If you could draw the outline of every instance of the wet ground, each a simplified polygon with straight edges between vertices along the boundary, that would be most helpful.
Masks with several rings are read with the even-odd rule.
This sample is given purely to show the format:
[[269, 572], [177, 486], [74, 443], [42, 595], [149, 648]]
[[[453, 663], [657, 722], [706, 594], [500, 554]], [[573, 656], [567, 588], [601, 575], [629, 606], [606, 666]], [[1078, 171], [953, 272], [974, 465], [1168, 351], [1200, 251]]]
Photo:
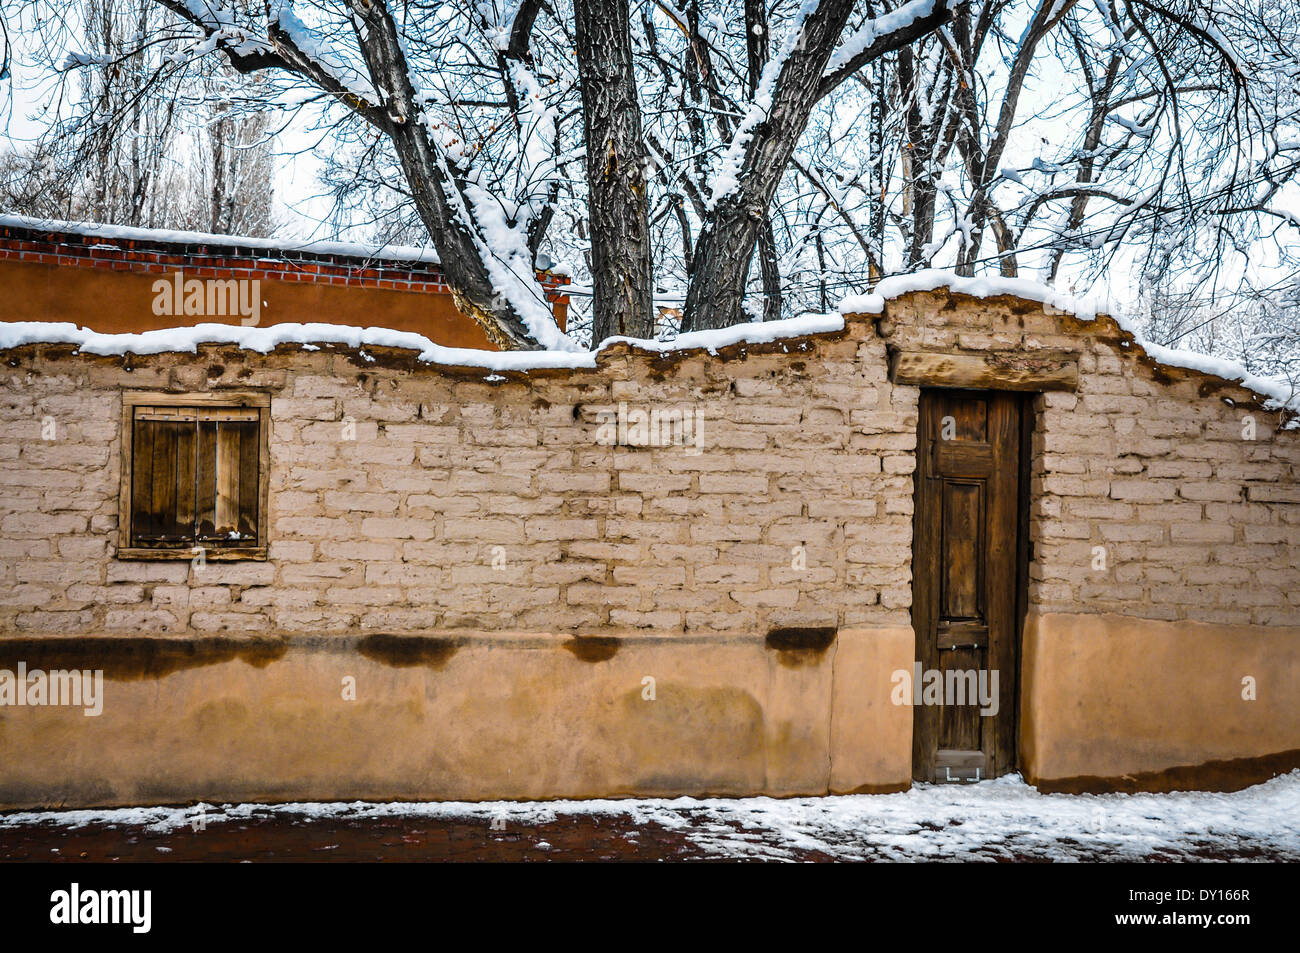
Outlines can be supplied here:
[[901, 794], [839, 797], [466, 803], [237, 805], [0, 814], [0, 860], [56, 862], [299, 861], [560, 861], [779, 860], [1168, 861], [1203, 860], [1300, 861], [1300, 771], [1241, 792], [1150, 795], [1042, 795], [1015, 777], [969, 786], [919, 785]]
[[[454, 819], [372, 819], [312, 821], [282, 817], [208, 826], [205, 830], [152, 831], [138, 827], [91, 826], [73, 829], [56, 826], [40, 826], [0, 832], [0, 861], [106, 862], [265, 861], [324, 862], [349, 861], [425, 862], [438, 861], [521, 862], [556, 861], [653, 861], [738, 859], [737, 846], [747, 846], [757, 860], [765, 847], [779, 848], [780, 859], [796, 861], [832, 861], [837, 854], [795, 844], [764, 843], [765, 838], [747, 835], [739, 825], [723, 833], [711, 822], [693, 829], [669, 829], [656, 824], [633, 825], [626, 817], [571, 815], [524, 829], [492, 830], [489, 822]], [[1263, 841], [1215, 839], [1152, 849], [1145, 858], [1151, 861], [1220, 860], [1296, 860], [1294, 854]], [[1049, 860], [1038, 851], [1017, 852], [1014, 843], [1001, 842], [961, 859], [1001, 861]], [[1112, 852], [1065, 837], [1058, 850], [1078, 860], [1107, 860]], [[867, 837], [857, 846], [869, 860], [873, 849]]]
[[[645, 861], [706, 859], [717, 855], [692, 842], [688, 834], [652, 824], [634, 827], [626, 817], [571, 815], [527, 828], [493, 830], [491, 820], [413, 818], [305, 820], [280, 816], [209, 826], [202, 830], [151, 831], [136, 826], [109, 828], [98, 825], [74, 829], [46, 825], [0, 832], [0, 859], [11, 861], [329, 861], [383, 861], [408, 862], [453, 861], [507, 862], [600, 860], [607, 861]], [[831, 859], [812, 850], [806, 859]]]

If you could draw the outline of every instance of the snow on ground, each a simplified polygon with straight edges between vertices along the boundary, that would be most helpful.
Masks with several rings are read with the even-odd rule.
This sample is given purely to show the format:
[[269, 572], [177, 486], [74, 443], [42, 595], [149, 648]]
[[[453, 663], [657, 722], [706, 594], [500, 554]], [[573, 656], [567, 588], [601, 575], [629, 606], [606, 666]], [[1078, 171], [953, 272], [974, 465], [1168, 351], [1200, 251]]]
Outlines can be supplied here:
[[[1272, 859], [1300, 860], [1300, 770], [1248, 789], [1231, 793], [1182, 792], [1169, 794], [1043, 795], [1016, 775], [970, 785], [919, 785], [899, 794], [793, 798], [696, 799], [692, 798], [529, 802], [323, 803], [203, 805], [207, 826], [270, 817], [301, 824], [392, 819], [477, 820], [488, 826], [498, 818], [515, 831], [570, 815], [604, 815], [634, 827], [652, 826], [683, 835], [708, 857], [785, 860], [816, 853], [843, 860], [1130, 860], [1249, 856], [1261, 850]], [[133, 827], [160, 834], [189, 826], [198, 808], [142, 808], [12, 813], [0, 816], [0, 830], [35, 825]]]

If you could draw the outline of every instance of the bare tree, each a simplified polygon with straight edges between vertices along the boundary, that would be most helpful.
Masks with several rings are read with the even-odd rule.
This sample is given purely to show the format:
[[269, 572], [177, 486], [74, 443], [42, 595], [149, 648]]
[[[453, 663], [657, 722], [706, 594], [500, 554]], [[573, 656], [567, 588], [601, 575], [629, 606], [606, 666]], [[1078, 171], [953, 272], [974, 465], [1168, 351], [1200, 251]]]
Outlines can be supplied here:
[[243, 113], [216, 95], [206, 99], [203, 120], [197, 132], [200, 160], [190, 164], [190, 194], [202, 200], [196, 203], [191, 229], [215, 233], [265, 237], [274, 233], [276, 222], [274, 207], [274, 164], [271, 148], [273, 129], [270, 117], [263, 112]]
[[1300, 396], [1300, 271], [1248, 292], [1208, 296], [1164, 284], [1146, 288], [1135, 311], [1145, 339], [1157, 344], [1184, 349], [1238, 363], [1250, 374], [1279, 381], [1293, 397]]
[[[1281, 2], [1208, 9], [1181, 0], [1081, 3], [1071, 0], [1039, 0], [1022, 21], [1008, 19], [1009, 5], [992, 0], [961, 6], [950, 28], [900, 54], [896, 93], [905, 124], [908, 264], [915, 267], [936, 260], [950, 241], [958, 272], [971, 275], [983, 266], [1018, 275], [1025, 252], [1041, 251], [1043, 277], [1055, 280], [1067, 255], [1082, 255], [1104, 265], [1123, 247], [1143, 244], [1149, 260], [1169, 251], [1171, 236], [1202, 248], [1204, 271], [1213, 273], [1231, 234], [1259, 236], [1259, 220], [1278, 217], [1271, 200], [1296, 173], [1300, 152], [1286, 134], [1299, 116], [1293, 102], [1279, 110], [1275, 86], [1283, 76], [1294, 91], [1298, 46], [1296, 12]], [[1057, 92], [1045, 104], [1040, 93], [1029, 111], [1023, 109], [1030, 79], [1043, 67], [1067, 67], [1083, 88]], [[1047, 113], [1077, 117], [1066, 140], [1033, 142], [1023, 126]], [[947, 230], [936, 234], [938, 196], [950, 201]], [[960, 160], [962, 176], [944, 180], [951, 154]], [[1197, 221], [1209, 215], [1211, 245]]]
[[262, 235], [275, 230], [272, 204], [274, 169], [268, 118], [265, 113], [240, 111], [221, 99], [226, 70], [214, 60], [179, 62], [165, 51], [167, 14], [151, 0], [86, 0], [45, 23], [46, 38], [66, 41], [72, 48], [60, 66], [73, 88], [59, 88], [69, 95], [50, 104], [54, 119], [44, 136], [6, 155], [2, 195], [6, 209], [37, 215], [137, 226]]
[[[557, 170], [545, 160], [559, 154], [555, 107], [570, 104], [577, 89], [591, 108], [610, 103], [609, 114], [584, 117], [587, 132], [605, 141], [583, 143], [596, 186], [608, 180], [594, 152], [616, 140], [626, 158], [607, 195], [598, 187], [587, 198], [603, 218], [586, 223], [598, 282], [598, 330], [623, 327], [644, 332], [653, 290], [643, 236], [645, 164], [639, 160], [638, 102], [626, 6], [579, 4], [571, 33], [565, 12], [521, 1], [488, 16], [481, 5], [409, 3], [399, 7], [375, 0], [305, 4], [302, 11], [274, 0], [262, 20], [232, 7], [157, 0], [198, 34], [193, 49], [222, 51], [233, 68], [248, 75], [271, 69], [320, 90], [386, 138], [401, 170], [407, 198], [421, 218], [461, 307], [504, 346], [573, 346], [556, 330], [533, 274], [536, 226], [543, 214], [526, 190]], [[814, 104], [864, 64], [927, 33], [948, 16], [947, 0], [912, 0], [848, 40], [850, 48], [832, 73], [825, 70], [854, 6], [851, 0], [824, 0], [793, 15], [751, 98], [731, 96], [740, 109], [703, 210], [685, 316], [688, 327], [717, 327], [742, 319], [745, 284], [765, 212]], [[724, 109], [709, 46], [698, 27], [698, 3], [685, 18], [666, 1], [658, 6], [672, 20], [697, 19], [687, 33], [698, 81], [709, 91], [715, 109]], [[542, 91], [532, 39], [547, 16], [548, 85], [559, 86], [550, 98]], [[580, 80], [584, 64], [599, 75], [613, 64], [617, 70], [584, 87]], [[512, 130], [513, 149], [499, 145], [504, 129]], [[484, 118], [503, 114], [505, 121], [482, 124]]]
[[[1300, 36], [1290, 0], [1219, 0], [1211, 10], [1192, 0], [653, 0], [547, 0], [273, 0], [266, 7], [152, 0], [170, 16], [144, 46], [159, 45], [177, 71], [219, 56], [230, 79], [202, 95], [218, 116], [280, 113], [320, 156], [336, 203], [333, 224], [386, 241], [431, 242], [463, 309], [504, 347], [579, 347], [556, 328], [535, 271], [567, 264], [591, 307], [574, 321], [595, 336], [653, 333], [659, 305], [681, 315], [681, 329], [701, 329], [831, 307], [840, 292], [865, 290], [881, 274], [941, 265], [966, 274], [1036, 272], [1049, 281], [1089, 280], [1120, 257], [1145, 280], [1184, 269], [1203, 282], [1246, 270], [1227, 259], [1284, 254], [1296, 230], [1280, 197], [1300, 166]], [[51, 0], [0, 0], [47, 10]], [[214, 178], [214, 194], [234, 194]]]

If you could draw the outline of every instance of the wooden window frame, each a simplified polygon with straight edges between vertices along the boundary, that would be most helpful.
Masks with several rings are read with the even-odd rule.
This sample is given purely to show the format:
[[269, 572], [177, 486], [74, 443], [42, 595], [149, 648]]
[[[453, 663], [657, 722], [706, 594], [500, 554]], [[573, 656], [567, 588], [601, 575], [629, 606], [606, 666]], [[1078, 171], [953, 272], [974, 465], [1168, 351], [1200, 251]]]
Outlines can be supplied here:
[[147, 391], [123, 391], [121, 426], [121, 484], [119, 498], [118, 544], [116, 558], [124, 560], [189, 560], [194, 558], [196, 547], [173, 549], [131, 546], [134, 426], [137, 408], [143, 406], [186, 407], [217, 409], [256, 409], [258, 413], [258, 546], [203, 545], [204, 559], [214, 561], [267, 560], [268, 534], [270, 392], [249, 390], [223, 391], [186, 393]]

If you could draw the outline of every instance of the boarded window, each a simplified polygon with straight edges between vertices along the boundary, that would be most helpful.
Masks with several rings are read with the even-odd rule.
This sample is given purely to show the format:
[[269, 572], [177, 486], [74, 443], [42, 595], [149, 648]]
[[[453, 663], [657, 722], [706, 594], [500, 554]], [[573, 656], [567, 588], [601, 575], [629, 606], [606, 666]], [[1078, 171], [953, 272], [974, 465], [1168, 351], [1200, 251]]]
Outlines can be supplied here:
[[264, 409], [258, 407], [194, 406], [136, 403], [129, 408], [129, 502], [124, 506], [129, 518], [129, 549], [188, 551], [198, 546], [206, 550], [264, 548], [261, 525]]

